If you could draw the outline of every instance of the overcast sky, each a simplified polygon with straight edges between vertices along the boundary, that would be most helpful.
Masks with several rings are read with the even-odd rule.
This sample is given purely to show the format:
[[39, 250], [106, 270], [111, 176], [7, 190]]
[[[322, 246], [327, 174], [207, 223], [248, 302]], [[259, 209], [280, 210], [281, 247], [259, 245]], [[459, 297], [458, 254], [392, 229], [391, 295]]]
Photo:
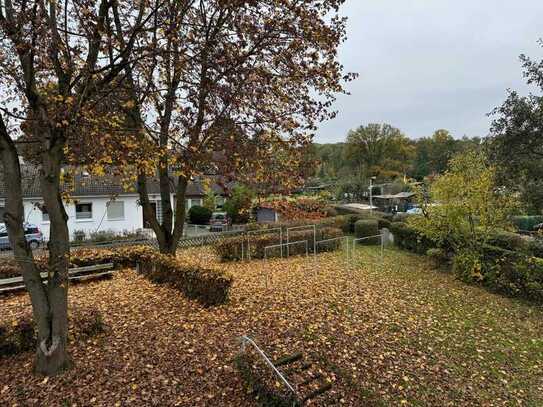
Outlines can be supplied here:
[[412, 138], [429, 136], [438, 128], [449, 129], [455, 137], [488, 135], [489, 120], [486, 114], [504, 101], [507, 87], [527, 93], [518, 57], [522, 52], [536, 59], [543, 58], [543, 50], [536, 41], [543, 36], [543, 0], [347, 0], [342, 13], [348, 17], [348, 39], [341, 49], [340, 60], [347, 71], [358, 72], [360, 77], [346, 86], [351, 96], [340, 96], [335, 106], [339, 113], [336, 119], [322, 124], [317, 133], [316, 142], [332, 142], [343, 141], [348, 130], [370, 122], [386, 122], [399, 128]]

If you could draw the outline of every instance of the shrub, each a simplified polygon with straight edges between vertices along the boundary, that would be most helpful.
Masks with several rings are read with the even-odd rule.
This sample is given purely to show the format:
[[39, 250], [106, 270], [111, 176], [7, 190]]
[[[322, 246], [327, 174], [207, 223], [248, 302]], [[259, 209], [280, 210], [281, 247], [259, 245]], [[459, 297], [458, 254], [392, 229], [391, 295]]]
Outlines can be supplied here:
[[86, 232], [82, 230], [75, 230], [74, 233], [74, 241], [78, 243], [79, 243], [83, 242], [86, 238]]
[[433, 260], [436, 266], [439, 266], [443, 264], [448, 263], [449, 259], [445, 250], [441, 248], [432, 248], [427, 250], [426, 255]]
[[[250, 257], [260, 259], [266, 257], [278, 257], [282, 254], [280, 248], [273, 250], [268, 250], [265, 254], [265, 248], [269, 246], [279, 245], [280, 241], [278, 233], [273, 232], [269, 234], [257, 235], [251, 236], [248, 241], [246, 236], [239, 236], [222, 240], [216, 243], [214, 247], [216, 252], [223, 261], [234, 261], [241, 260], [242, 256], [242, 244], [244, 255], [250, 249]], [[293, 231], [289, 235], [289, 242], [308, 241], [308, 252], [313, 254], [314, 240], [314, 234], [312, 230]], [[343, 236], [343, 233], [338, 228], [324, 227], [317, 230], [316, 237], [318, 241], [330, 239]], [[330, 251], [338, 249], [341, 245], [341, 241], [335, 241], [325, 244], [319, 244], [318, 251]], [[289, 255], [298, 255], [306, 253], [306, 249], [305, 244], [289, 246], [288, 251]], [[283, 254], [287, 252], [286, 246], [283, 246]], [[284, 244], [287, 236], [283, 235]]]
[[543, 258], [543, 240], [534, 238], [527, 241], [527, 250], [529, 255], [536, 257]]
[[496, 246], [505, 249], [514, 251], [523, 249], [527, 247], [527, 243], [526, 242], [521, 235], [503, 230], [497, 230], [488, 237], [487, 243], [492, 246]]
[[188, 214], [188, 218], [190, 223], [200, 225], [204, 224], [208, 224], [211, 218], [212, 214], [211, 210], [202, 206], [195, 205], [190, 208]]
[[436, 244], [427, 238], [419, 234], [416, 230], [401, 222], [392, 222], [390, 225], [390, 230], [394, 237], [394, 241], [397, 246], [403, 249], [420, 254], [425, 254], [429, 249], [437, 247]]
[[538, 224], [543, 223], [543, 216], [515, 216], [511, 218], [514, 225], [518, 230], [525, 231], [533, 231]]
[[334, 217], [338, 216], [338, 212], [335, 208], [331, 207], [327, 207], [329, 208], [326, 208], [326, 216], [329, 217]]
[[406, 213], [402, 212], [399, 212], [395, 214], [394, 213], [392, 221], [395, 222], [406, 222], [410, 215]]
[[352, 214], [348, 215], [345, 215], [345, 224], [343, 229], [344, 233], [352, 234], [356, 231], [354, 229], [355, 227], [355, 223], [359, 220], [363, 218], [362, 215], [358, 214]]
[[[359, 220], [355, 222], [354, 228], [356, 238], [364, 238], [379, 235], [378, 222], [379, 221], [371, 219], [367, 220]], [[360, 244], [369, 245], [375, 245], [380, 243], [380, 239], [377, 237], [375, 237], [370, 239], [366, 239], [359, 242]]]
[[223, 208], [234, 223], [245, 223], [249, 221], [251, 213], [251, 209], [253, 198], [255, 197], [255, 193], [250, 189], [242, 185], [237, 185], [232, 189], [232, 193], [223, 206]]
[[379, 218], [378, 220], [377, 218], [378, 224], [378, 228], [379, 230], [384, 229], [390, 229], [391, 222], [388, 220], [383, 218]]
[[34, 325], [31, 318], [26, 317], [16, 322], [7, 327], [0, 327], [0, 357], [14, 355], [34, 349], [36, 346], [36, 339]]
[[543, 259], [535, 257], [527, 256], [521, 252], [517, 252], [490, 245], [483, 245], [480, 252], [470, 251], [464, 251], [455, 255], [453, 266], [454, 271], [459, 278], [468, 283], [477, 282], [490, 289], [511, 296], [520, 297], [539, 302], [543, 302]]
[[172, 256], [168, 256], [156, 253], [151, 259], [142, 257], [137, 261], [143, 266], [139, 268], [147, 278], [154, 282], [161, 284], [167, 284], [184, 293], [188, 298], [196, 300], [205, 306], [213, 306], [225, 303], [228, 297], [229, 290], [233, 281], [232, 276], [219, 270], [206, 269], [190, 264], [181, 261]]

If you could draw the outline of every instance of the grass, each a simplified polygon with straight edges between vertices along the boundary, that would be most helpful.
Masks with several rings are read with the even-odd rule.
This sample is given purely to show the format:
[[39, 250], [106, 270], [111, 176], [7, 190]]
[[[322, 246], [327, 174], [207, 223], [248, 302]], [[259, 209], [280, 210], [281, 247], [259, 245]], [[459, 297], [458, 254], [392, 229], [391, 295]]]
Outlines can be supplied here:
[[[203, 406], [250, 406], [256, 404], [253, 396], [247, 392], [233, 363], [239, 351], [238, 337], [248, 334], [275, 359], [301, 350], [316, 362], [333, 385], [332, 391], [317, 400], [316, 405], [380, 406], [385, 405], [543, 405], [543, 310], [527, 303], [499, 296], [455, 280], [451, 274], [433, 269], [432, 262], [423, 257], [387, 248], [383, 263], [376, 247], [358, 247], [349, 266], [340, 253], [320, 255], [317, 262], [302, 257], [245, 263], [225, 263], [220, 265], [236, 275], [229, 304], [206, 310], [168, 288], [154, 285], [129, 270], [107, 281], [75, 286], [70, 289], [70, 306], [78, 309], [97, 308], [109, 329], [86, 341], [73, 341], [70, 345], [75, 367], [63, 376], [46, 381], [29, 375], [33, 356], [31, 352], [0, 361], [0, 398], [8, 404], [31, 405], [114, 405], [141, 404]], [[0, 325], [6, 325], [30, 313], [29, 303], [25, 294], [1, 299]], [[205, 264], [218, 261], [205, 247], [183, 251], [180, 255]]]

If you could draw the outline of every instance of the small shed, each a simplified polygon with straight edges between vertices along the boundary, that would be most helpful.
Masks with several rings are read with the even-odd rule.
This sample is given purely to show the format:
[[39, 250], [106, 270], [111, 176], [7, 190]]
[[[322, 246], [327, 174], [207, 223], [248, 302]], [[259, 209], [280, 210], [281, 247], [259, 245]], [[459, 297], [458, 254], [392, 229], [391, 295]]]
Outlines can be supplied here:
[[264, 207], [259, 207], [256, 211], [256, 215], [257, 223], [274, 223], [279, 221], [280, 215], [275, 209]]
[[397, 194], [377, 195], [373, 197], [374, 202], [383, 212], [404, 212], [409, 209], [413, 199], [416, 194], [413, 192], [401, 192]]

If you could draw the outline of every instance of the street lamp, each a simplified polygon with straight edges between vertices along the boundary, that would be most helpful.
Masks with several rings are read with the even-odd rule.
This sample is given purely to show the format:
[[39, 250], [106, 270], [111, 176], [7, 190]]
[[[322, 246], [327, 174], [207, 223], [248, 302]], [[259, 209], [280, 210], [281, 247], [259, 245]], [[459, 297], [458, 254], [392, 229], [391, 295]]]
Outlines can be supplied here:
[[370, 198], [370, 212], [371, 216], [373, 212], [373, 197], [372, 193], [373, 189], [373, 180], [377, 179], [375, 178], [377, 177], [373, 176], [371, 177], [370, 178], [370, 184], [369, 188]]

